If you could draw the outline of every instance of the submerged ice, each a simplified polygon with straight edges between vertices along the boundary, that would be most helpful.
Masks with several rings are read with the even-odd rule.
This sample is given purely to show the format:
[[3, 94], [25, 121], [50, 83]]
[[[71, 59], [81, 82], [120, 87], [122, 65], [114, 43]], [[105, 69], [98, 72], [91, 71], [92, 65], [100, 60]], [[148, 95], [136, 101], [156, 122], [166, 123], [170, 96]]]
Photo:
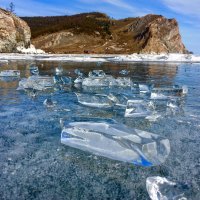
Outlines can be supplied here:
[[72, 147], [95, 154], [101, 156], [116, 160], [121, 161], [132, 163], [137, 165], [146, 166], [151, 166], [158, 165], [164, 162], [168, 156], [170, 152], [170, 143], [168, 139], [162, 137], [152, 133], [136, 129], [130, 128], [122, 124], [119, 124], [115, 122], [109, 123], [105, 121], [93, 121], [80, 121], [70, 122], [65, 125], [62, 131], [61, 136], [61, 143], [66, 145]]

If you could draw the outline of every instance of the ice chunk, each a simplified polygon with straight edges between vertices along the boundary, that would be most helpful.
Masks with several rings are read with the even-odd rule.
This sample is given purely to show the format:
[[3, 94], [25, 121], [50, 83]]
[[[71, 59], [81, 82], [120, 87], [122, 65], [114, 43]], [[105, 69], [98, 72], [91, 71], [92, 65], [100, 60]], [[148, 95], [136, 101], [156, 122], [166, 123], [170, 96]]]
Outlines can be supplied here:
[[62, 75], [63, 73], [63, 68], [60, 66], [59, 66], [55, 69], [56, 75]]
[[132, 86], [132, 82], [130, 78], [131, 77], [119, 77], [115, 79], [113, 78], [114, 79], [110, 79], [109, 84], [110, 86], [125, 87], [131, 87]]
[[188, 189], [187, 185], [183, 184], [178, 184], [174, 182], [170, 181], [163, 177], [155, 176], [157, 177], [151, 177], [147, 178], [146, 183], [146, 187], [149, 195], [152, 200], [187, 200], [187, 199], [184, 194], [186, 189]]
[[83, 82], [83, 78], [80, 76], [74, 80], [74, 83], [77, 84], [81, 84]]
[[153, 87], [153, 85], [149, 84], [139, 84], [139, 89], [140, 93], [150, 93]]
[[153, 102], [147, 102], [143, 100], [128, 100], [126, 109], [125, 113], [125, 117], [145, 117], [153, 114], [154, 108]]
[[48, 99], [45, 99], [43, 103], [47, 108], [51, 108], [55, 106], [55, 103], [53, 102], [51, 98], [46, 98]]
[[147, 132], [136, 129], [130, 128], [122, 124], [119, 124], [115, 122], [108, 122], [95, 119], [96, 120], [84, 121], [85, 120], [80, 121], [68, 122], [64, 127], [61, 134], [61, 143], [81, 150], [90, 152], [94, 154], [116, 160], [132, 163], [137, 165], [146, 166], [151, 166], [158, 165], [164, 162], [168, 156], [170, 152], [170, 145], [169, 140], [160, 136]]
[[40, 90], [44, 90], [50, 88], [52, 88], [54, 85], [53, 78], [49, 76], [31, 76], [28, 78], [23, 78], [19, 83], [18, 91], [19, 90], [31, 89]]
[[105, 77], [106, 75], [104, 71], [102, 70], [94, 70], [89, 72], [88, 77], [93, 77], [91, 78], [100, 77]]
[[75, 69], [74, 72], [76, 74], [80, 77], [84, 76], [83, 75], [83, 74], [79, 69]]
[[130, 71], [129, 71], [125, 69], [123, 71], [122, 69], [119, 73], [119, 74], [124, 75], [128, 75]]
[[93, 87], [100, 87], [98, 86], [103, 87], [108, 87], [109, 85], [109, 80], [107, 78], [103, 77], [99, 77], [93, 78], [90, 77], [88, 78], [83, 79], [82, 85], [84, 86]]
[[20, 75], [20, 71], [18, 70], [5, 70], [0, 72], [0, 77], [19, 77]]
[[55, 84], [69, 86], [73, 83], [72, 82], [71, 77], [61, 76], [57, 75], [56, 74], [53, 78]]
[[113, 102], [114, 102], [115, 106], [117, 106], [121, 107], [126, 108], [127, 103], [128, 99], [129, 98], [122, 94], [114, 94], [110, 93], [108, 96], [109, 99]]
[[39, 75], [39, 70], [37, 66], [32, 64], [30, 67], [30, 74], [33, 75]]
[[154, 88], [152, 89], [151, 98], [154, 99], [165, 99], [169, 98], [173, 96], [181, 96], [179, 95], [187, 94], [188, 90], [187, 86], [181, 86], [183, 87], [176, 85], [175, 86], [166, 88]]
[[114, 105], [114, 103], [109, 99], [107, 95], [95, 94], [97, 95], [85, 94], [76, 93], [78, 100], [79, 103], [86, 106], [100, 108], [112, 108]]
[[150, 100], [151, 99], [160, 100], [164, 100], [168, 99], [168, 96], [165, 95], [160, 93], [151, 92]]
[[171, 100], [167, 102], [167, 108], [166, 112], [167, 110], [167, 115], [175, 115], [184, 113], [181, 102], [177, 100], [173, 99], [171, 99]]

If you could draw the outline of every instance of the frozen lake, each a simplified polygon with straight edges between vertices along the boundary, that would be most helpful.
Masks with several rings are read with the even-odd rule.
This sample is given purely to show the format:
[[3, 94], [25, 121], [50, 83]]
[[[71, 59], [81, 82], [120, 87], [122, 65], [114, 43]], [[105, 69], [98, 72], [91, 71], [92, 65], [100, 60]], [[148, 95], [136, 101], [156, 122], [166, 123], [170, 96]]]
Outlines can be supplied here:
[[[135, 84], [152, 85], [156, 88], [171, 88], [175, 85], [188, 85], [188, 94], [160, 100], [152, 99], [156, 106], [158, 117], [151, 120], [145, 115], [151, 111], [142, 113], [142, 117], [136, 117], [129, 112], [128, 107], [117, 108], [104, 104], [108, 107], [96, 106], [77, 99], [77, 95], [91, 95], [85, 99], [90, 102], [90, 97], [99, 94], [109, 95], [109, 87], [91, 87], [71, 86], [61, 87], [48, 91], [37, 92], [33, 91], [21, 91], [17, 90], [21, 78], [28, 78], [30, 74], [30, 66], [33, 61], [18, 61], [0, 62], [0, 70], [20, 70], [21, 74], [20, 78], [0, 78], [0, 180], [0, 199], [10, 200], [37, 199], [59, 200], [66, 199], [127, 199], [146, 200], [150, 199], [146, 186], [147, 177], [157, 176], [164, 177], [178, 184], [178, 192], [184, 193], [185, 198], [193, 200], [199, 200], [200, 196], [200, 91], [200, 64], [125, 63], [87, 63], [44, 61], [36, 61], [41, 76], [47, 75], [51, 77], [55, 76], [55, 68], [59, 66], [63, 67], [63, 76], [72, 77], [72, 82], [76, 79], [79, 69], [87, 78], [89, 71], [102, 69], [106, 74], [116, 78], [123, 77]], [[101, 119], [107, 122], [111, 119], [130, 128], [151, 132], [169, 140], [170, 144], [170, 153], [163, 163], [152, 166], [142, 166], [132, 163], [124, 162], [104, 156], [98, 156], [86, 151], [68, 146], [61, 143], [61, 129], [60, 120], [69, 121], [74, 118]], [[125, 87], [117, 87], [112, 92], [116, 95], [133, 100], [138, 98], [149, 102], [151, 98], [149, 94], [139, 93], [129, 86]], [[163, 107], [163, 102], [169, 103], [176, 102], [175, 107], [171, 106], [172, 110]], [[54, 106], [46, 106], [42, 103], [47, 99], [52, 99]], [[131, 101], [129, 106], [131, 107], [135, 102]], [[95, 100], [99, 99], [98, 95]]]

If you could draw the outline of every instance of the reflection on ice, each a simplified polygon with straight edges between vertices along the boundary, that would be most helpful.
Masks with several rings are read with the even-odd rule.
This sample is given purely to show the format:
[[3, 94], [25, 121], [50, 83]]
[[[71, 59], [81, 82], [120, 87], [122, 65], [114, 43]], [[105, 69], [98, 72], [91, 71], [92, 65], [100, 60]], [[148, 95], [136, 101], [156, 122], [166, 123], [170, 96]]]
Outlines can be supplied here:
[[71, 147], [77, 148], [81, 150], [90, 152], [94, 154], [116, 160], [132, 163], [137, 165], [146, 166], [151, 166], [158, 165], [164, 162], [168, 156], [170, 152], [170, 145], [169, 140], [160, 136], [147, 132], [127, 127], [125, 125], [114, 122], [110, 123], [103, 121], [98, 121], [96, 118], [95, 121], [86, 121], [70, 122], [65, 125], [62, 131], [61, 136], [61, 143]]
[[149, 195], [152, 200], [187, 200], [187, 199], [184, 194], [185, 190], [188, 189], [187, 185], [179, 184], [176, 183], [171, 181], [168, 181], [166, 178], [157, 176], [158, 177], [151, 177], [147, 178], [146, 183], [146, 187]]

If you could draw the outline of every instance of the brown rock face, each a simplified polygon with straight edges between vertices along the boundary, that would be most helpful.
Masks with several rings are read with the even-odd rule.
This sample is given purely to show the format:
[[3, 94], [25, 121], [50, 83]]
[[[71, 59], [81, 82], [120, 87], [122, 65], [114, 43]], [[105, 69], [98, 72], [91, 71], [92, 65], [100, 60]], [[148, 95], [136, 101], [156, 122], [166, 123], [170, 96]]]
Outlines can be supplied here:
[[[150, 52], [160, 53], [164, 52], [165, 53], [187, 53], [187, 51], [185, 47], [182, 42], [181, 35], [180, 35], [177, 21], [174, 19], [167, 19], [161, 16], [158, 16], [154, 19], [151, 18], [156, 16], [151, 15], [147, 15], [141, 19], [140, 23], [144, 23], [146, 24], [144, 30], [142, 31], [134, 37], [134, 41], [138, 41], [138, 43], [142, 43], [142, 47], [141, 52], [144, 53], [152, 53]], [[137, 29], [136, 27], [136, 31], [138, 31]]]
[[17, 51], [17, 47], [22, 46], [26, 48], [27, 48], [30, 46], [30, 42], [31, 34], [30, 29], [26, 22], [17, 17], [13, 14], [0, 8], [0, 52], [3, 53], [10, 53], [15, 52]]
[[143, 17], [129, 18], [118, 20], [110, 19], [107, 15], [100, 13], [85, 13], [79, 15], [55, 17], [50, 17], [24, 18], [31, 28], [33, 37], [32, 41], [35, 46], [48, 52], [59, 53], [82, 53], [86, 52], [110, 54], [119, 54], [142, 53], [187, 53], [187, 50], [182, 42], [177, 21], [174, 19], [168, 19], [160, 15], [147, 15]]

